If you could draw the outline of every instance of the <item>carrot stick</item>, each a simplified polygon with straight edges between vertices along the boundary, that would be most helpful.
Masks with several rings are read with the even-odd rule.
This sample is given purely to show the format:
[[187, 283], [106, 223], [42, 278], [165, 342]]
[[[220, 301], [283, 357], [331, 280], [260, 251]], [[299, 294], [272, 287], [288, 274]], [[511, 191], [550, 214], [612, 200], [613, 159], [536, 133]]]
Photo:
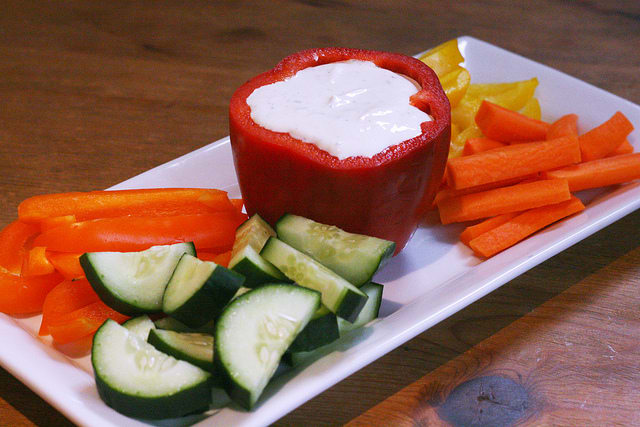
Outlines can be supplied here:
[[626, 117], [625, 115], [618, 111], [609, 119], [600, 125], [579, 136], [579, 140], [583, 161], [589, 161], [604, 157], [614, 151], [624, 140], [634, 128], [630, 121]]
[[463, 151], [463, 156], [474, 154], [491, 149], [495, 148], [504, 147], [505, 145], [504, 143], [487, 138], [469, 138], [466, 142]]
[[231, 212], [219, 212], [210, 214], [148, 217], [127, 216], [123, 217], [99, 219], [75, 223], [68, 226], [60, 226], [41, 234], [34, 239], [34, 245], [46, 246], [50, 251], [74, 253], [102, 251], [137, 251], [146, 249], [154, 245], [168, 244], [193, 241], [197, 248], [214, 248], [221, 252], [230, 249], [235, 239], [235, 229], [246, 219], [246, 215], [238, 213], [235, 209]]
[[537, 231], [559, 220], [584, 209], [584, 206], [580, 200], [573, 195], [571, 199], [564, 202], [532, 209], [522, 213], [501, 225], [487, 232], [482, 234], [469, 242], [470, 247], [480, 256], [488, 258], [515, 244]]
[[554, 140], [533, 142], [512, 145], [481, 152], [473, 155], [450, 159], [447, 166], [447, 177], [449, 185], [455, 189], [461, 189], [523, 176], [580, 162], [580, 148], [576, 137], [563, 137]]
[[504, 214], [495, 216], [487, 219], [477, 224], [467, 227], [460, 235], [460, 239], [464, 244], [468, 246], [470, 241], [484, 233], [493, 229], [505, 223], [516, 216], [519, 212], [512, 212]]
[[570, 199], [570, 194], [567, 181], [563, 179], [551, 179], [518, 184], [512, 186], [499, 188], [478, 193], [469, 194], [442, 200], [438, 205], [442, 224], [480, 219], [511, 212], [521, 211], [564, 201]]
[[624, 138], [626, 139], [612, 152], [607, 156], [616, 156], [626, 154], [630, 154], [634, 152], [634, 148], [631, 144], [628, 139]]
[[545, 139], [550, 125], [542, 121], [530, 118], [524, 115], [497, 105], [485, 100], [484, 99], [475, 116], [475, 121], [483, 134], [489, 138], [502, 142], [536, 141]]
[[231, 210], [235, 208], [229, 200], [225, 191], [210, 189], [184, 188], [167, 188], [165, 189], [149, 189], [106, 191], [79, 192], [39, 195], [24, 200], [18, 207], [18, 215], [21, 220], [27, 222], [38, 222], [47, 218], [74, 215], [78, 221], [82, 221], [91, 219], [115, 217], [127, 215], [145, 216], [166, 215], [197, 214]]
[[439, 190], [434, 199], [434, 204], [438, 204], [442, 200], [467, 194], [475, 193], [492, 189], [514, 185], [522, 182], [534, 180], [538, 178], [538, 173], [532, 174], [521, 177], [512, 178], [493, 182], [477, 186], [460, 189], [453, 189], [445, 185], [441, 190]]
[[577, 126], [578, 116], [575, 114], [568, 114], [561, 117], [550, 125], [546, 138], [549, 140], [554, 139], [565, 136], [571, 136], [578, 137], [578, 130]]
[[634, 153], [623, 155], [603, 158], [556, 170], [545, 172], [546, 179], [567, 179], [570, 191], [578, 191], [586, 189], [618, 184], [630, 181], [640, 178], [640, 153]]

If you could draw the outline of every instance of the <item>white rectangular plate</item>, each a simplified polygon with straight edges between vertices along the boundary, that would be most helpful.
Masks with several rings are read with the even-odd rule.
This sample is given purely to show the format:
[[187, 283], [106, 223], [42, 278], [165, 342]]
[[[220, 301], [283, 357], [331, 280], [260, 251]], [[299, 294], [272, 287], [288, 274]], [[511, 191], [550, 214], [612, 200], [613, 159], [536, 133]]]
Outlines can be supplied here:
[[[380, 319], [364, 329], [346, 337], [327, 350], [325, 357], [309, 362], [307, 367], [281, 375], [267, 388], [259, 406], [252, 412], [246, 412], [219, 401], [220, 409], [211, 411], [204, 417], [179, 420], [158, 424], [179, 424], [197, 422], [201, 425], [268, 425], [364, 366], [536, 265], [640, 207], [640, 183], [635, 183], [579, 194], [588, 205], [586, 211], [551, 227], [482, 263], [458, 239], [461, 226], [440, 226], [432, 218], [416, 231], [406, 248], [379, 273], [376, 280], [385, 284], [384, 299]], [[40, 316], [18, 319], [0, 314], [0, 334], [5, 344], [0, 347], [0, 364], [78, 425], [113, 426], [142, 425], [141, 422], [124, 417], [104, 405], [97, 395], [88, 358], [71, 359], [50, 346], [50, 342], [37, 337]], [[543, 65], [470, 37], [460, 37], [459, 44], [474, 82], [512, 81], [537, 77], [541, 83], [536, 93], [542, 105], [543, 119], [550, 121], [567, 113], [578, 113], [580, 131], [584, 132], [606, 120], [617, 110], [622, 111], [636, 126], [640, 126], [640, 107], [630, 102]], [[117, 185], [112, 188], [173, 187], [211, 187], [225, 189], [233, 196], [240, 196], [233, 166], [229, 140], [225, 138]], [[638, 131], [628, 138], [637, 150], [640, 146]]]

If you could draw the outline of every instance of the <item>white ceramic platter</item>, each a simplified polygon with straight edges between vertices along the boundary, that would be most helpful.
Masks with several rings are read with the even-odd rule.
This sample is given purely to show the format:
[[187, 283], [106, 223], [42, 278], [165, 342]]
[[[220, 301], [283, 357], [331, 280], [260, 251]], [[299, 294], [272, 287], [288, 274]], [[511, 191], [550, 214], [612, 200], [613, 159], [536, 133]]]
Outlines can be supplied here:
[[[203, 417], [167, 421], [158, 424], [238, 425], [253, 426], [268, 425], [359, 369], [529, 269], [640, 207], [640, 182], [578, 194], [589, 205], [584, 212], [552, 226], [482, 263], [458, 239], [461, 226], [441, 226], [431, 217], [416, 232], [405, 249], [377, 275], [376, 280], [385, 284], [381, 318], [369, 326], [341, 340], [326, 351], [324, 356], [295, 371], [287, 372], [275, 379], [266, 390], [258, 407], [252, 413], [239, 410], [221, 397], [216, 399], [218, 409], [212, 410]], [[66, 356], [51, 346], [50, 342], [36, 337], [41, 316], [18, 319], [0, 314], [0, 334], [4, 343], [0, 348], [0, 364], [78, 425], [94, 427], [140, 425], [144, 423], [120, 415], [103, 404], [97, 394], [87, 357], [75, 359]], [[543, 119], [551, 121], [569, 112], [578, 114], [581, 133], [599, 124], [619, 109], [636, 125], [640, 127], [640, 107], [630, 102], [550, 68], [471, 37], [460, 37], [459, 44], [474, 82], [512, 81], [537, 77], [540, 83], [536, 93], [542, 106]], [[225, 138], [119, 184], [112, 188], [173, 187], [211, 187], [225, 189], [233, 196], [240, 196], [233, 166], [229, 140]], [[635, 131], [629, 138], [636, 150], [640, 148], [639, 132]]]

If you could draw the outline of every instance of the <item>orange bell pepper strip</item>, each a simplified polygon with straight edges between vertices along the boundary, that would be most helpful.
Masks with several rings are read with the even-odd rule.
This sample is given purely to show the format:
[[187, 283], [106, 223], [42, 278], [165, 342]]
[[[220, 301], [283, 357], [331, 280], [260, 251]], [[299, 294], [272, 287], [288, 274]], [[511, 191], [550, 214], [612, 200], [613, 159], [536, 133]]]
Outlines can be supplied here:
[[42, 246], [37, 246], [30, 249], [25, 257], [22, 269], [22, 276], [27, 277], [48, 274], [52, 274], [56, 269], [46, 256], [46, 247]]
[[235, 209], [230, 212], [220, 212], [208, 214], [149, 217], [140, 217], [130, 216], [90, 220], [52, 229], [36, 237], [33, 245], [44, 246], [53, 251], [77, 253], [107, 251], [117, 251], [124, 252], [144, 250], [154, 245], [171, 244], [181, 242], [193, 242], [197, 248], [214, 248], [220, 251], [229, 250], [234, 243], [236, 227], [246, 220], [246, 215], [238, 213]]
[[217, 253], [210, 251], [202, 250], [204, 251], [198, 251], [198, 259], [205, 261], [211, 261], [215, 263], [224, 267], [228, 267], [228, 265], [231, 259], [231, 251], [226, 251], [221, 253]]
[[16, 220], [8, 225], [0, 231], [0, 269], [10, 273], [18, 275], [21, 274], [22, 266], [27, 252], [26, 245], [40, 231], [39, 227]]
[[46, 275], [27, 277], [23, 277], [6, 272], [0, 270], [0, 312], [11, 315], [20, 314], [29, 314], [41, 312], [45, 298], [51, 289], [63, 280], [62, 276], [56, 272]]
[[63, 275], [65, 279], [70, 280], [84, 277], [85, 273], [80, 264], [79, 258], [83, 253], [73, 253], [55, 252], [47, 251], [46, 255], [48, 259], [57, 271]]
[[107, 319], [112, 319], [120, 323], [130, 318], [115, 311], [101, 301], [97, 301], [52, 320], [48, 325], [48, 330], [56, 343], [61, 344], [66, 344], [83, 338], [94, 333]]
[[49, 330], [48, 325], [53, 322], [61, 318], [65, 315], [100, 300], [99, 297], [85, 278], [78, 280], [65, 280], [61, 282], [50, 291], [45, 298], [42, 310], [42, 318], [39, 335], [49, 335]]
[[20, 219], [25, 222], [39, 222], [48, 218], [75, 215], [77, 221], [83, 221], [91, 219], [117, 217], [126, 215], [147, 216], [166, 215], [199, 214], [233, 210], [233, 206], [225, 192], [221, 190], [192, 188], [165, 188], [157, 189], [122, 190], [62, 193], [56, 194], [38, 195], [24, 200], [18, 207], [18, 214]]
[[61, 216], [57, 216], [43, 219], [40, 222], [40, 226], [41, 232], [49, 231], [48, 230], [62, 225], [66, 225], [71, 224], [78, 221], [74, 215], [65, 215]]

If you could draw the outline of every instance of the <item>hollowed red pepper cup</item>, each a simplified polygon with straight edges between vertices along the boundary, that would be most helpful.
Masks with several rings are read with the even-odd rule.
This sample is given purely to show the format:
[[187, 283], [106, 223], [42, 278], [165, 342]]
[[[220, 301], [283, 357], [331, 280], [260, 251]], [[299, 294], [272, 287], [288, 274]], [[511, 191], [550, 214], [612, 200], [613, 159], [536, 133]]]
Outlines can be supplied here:
[[[342, 48], [323, 48], [303, 51], [285, 58], [271, 70], [257, 76], [238, 88], [230, 102], [230, 135], [234, 161], [240, 187], [248, 214], [258, 213], [272, 225], [283, 213], [293, 213], [352, 232], [370, 235], [394, 241], [397, 253], [404, 247], [431, 204], [444, 172], [450, 141], [450, 104], [435, 73], [421, 61], [404, 55], [385, 52]], [[410, 103], [428, 114], [434, 119], [421, 124], [422, 134], [388, 148], [372, 157], [351, 157], [341, 160], [320, 149], [316, 145], [303, 142], [286, 133], [275, 132], [259, 126], [252, 120], [247, 98], [256, 88], [289, 78], [304, 68], [351, 59], [371, 61], [378, 66], [411, 78], [419, 85], [420, 91], [410, 98]]]

